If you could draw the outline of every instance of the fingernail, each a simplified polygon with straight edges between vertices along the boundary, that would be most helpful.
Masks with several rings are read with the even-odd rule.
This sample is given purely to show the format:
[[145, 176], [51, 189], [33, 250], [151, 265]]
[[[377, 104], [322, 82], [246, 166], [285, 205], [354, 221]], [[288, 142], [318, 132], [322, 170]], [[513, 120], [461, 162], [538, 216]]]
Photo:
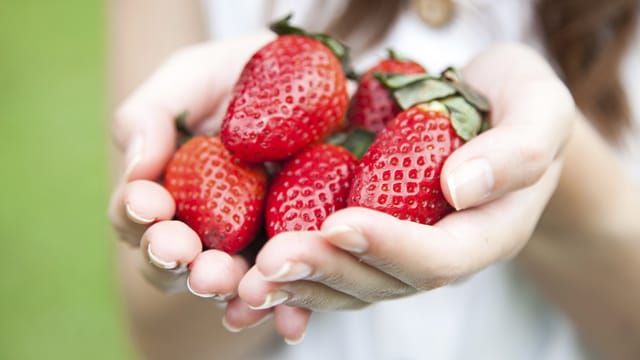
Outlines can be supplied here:
[[298, 339], [291, 339], [285, 338], [284, 340], [286, 344], [291, 345], [293, 345], [291, 346], [299, 344], [304, 340], [305, 334], [304, 332]]
[[248, 328], [255, 328], [261, 325], [269, 320], [273, 317], [273, 312], [271, 312], [269, 313], [261, 319], [255, 323], [251, 325], [248, 326]]
[[191, 287], [190, 282], [190, 277], [188, 277], [186, 283], [188, 291], [194, 295], [198, 297], [208, 299], [212, 299], [218, 301], [226, 301], [233, 297], [233, 294], [228, 294], [206, 293], [201, 293], [196, 291]]
[[339, 225], [322, 231], [323, 234], [331, 243], [344, 250], [355, 253], [363, 253], [368, 247], [368, 242], [364, 236], [347, 225]]
[[134, 222], [138, 224], [145, 225], [147, 225], [155, 221], [155, 218], [150, 218], [144, 217], [135, 212], [129, 203], [127, 201], [126, 206], [126, 212], [128, 217]]
[[261, 310], [271, 308], [281, 304], [285, 302], [290, 298], [290, 294], [281, 290], [277, 290], [272, 292], [267, 295], [263, 304], [254, 307], [254, 306], [249, 305], [250, 308], [254, 310]]
[[124, 174], [125, 181], [129, 181], [130, 176], [134, 169], [141, 159], [143, 142], [141, 137], [139, 136], [133, 139], [128, 147], [125, 159], [126, 166]]
[[275, 281], [279, 282], [292, 281], [299, 280], [305, 278], [311, 274], [312, 270], [311, 266], [303, 263], [295, 262], [286, 262], [277, 272], [271, 275], [263, 275], [263, 278], [268, 281]]
[[223, 316], [222, 319], [222, 324], [228, 331], [233, 333], [237, 333], [243, 330], [243, 328], [238, 328], [231, 325], [227, 322], [226, 316]]
[[447, 181], [454, 207], [458, 210], [464, 209], [477, 204], [489, 196], [494, 186], [494, 180], [492, 168], [487, 160], [481, 158], [467, 161], [462, 164], [448, 176]]
[[159, 258], [155, 255], [153, 253], [151, 249], [151, 245], [150, 243], [147, 247], [147, 252], [150, 262], [156, 266], [162, 269], [167, 270], [174, 270], [178, 268], [178, 263], [175, 261], [166, 261]]

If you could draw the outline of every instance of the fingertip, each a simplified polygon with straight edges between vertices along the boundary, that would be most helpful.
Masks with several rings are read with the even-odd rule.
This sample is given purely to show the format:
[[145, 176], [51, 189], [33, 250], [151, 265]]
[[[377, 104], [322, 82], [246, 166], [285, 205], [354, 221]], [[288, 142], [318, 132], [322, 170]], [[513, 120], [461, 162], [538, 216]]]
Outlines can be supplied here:
[[188, 278], [187, 285], [188, 290], [194, 295], [205, 298], [214, 298], [215, 300], [224, 301], [228, 300], [235, 296], [235, 290], [239, 281], [243, 274], [238, 271], [238, 267], [234, 265], [234, 259], [228, 254], [218, 250], [207, 250], [197, 256], [191, 264], [191, 270]]
[[186, 265], [191, 263], [202, 250], [202, 244], [197, 234], [184, 223], [177, 221], [162, 221], [151, 226], [143, 235], [143, 244], [148, 244], [143, 249], [151, 262], [157, 266], [164, 269], [174, 268], [179, 265]]
[[303, 308], [280, 305], [274, 309], [274, 317], [275, 325], [278, 331], [283, 337], [285, 342], [289, 345], [295, 345], [301, 343], [304, 339], [306, 333], [306, 329], [311, 316], [311, 311]]
[[229, 301], [222, 319], [223, 326], [230, 332], [239, 332], [246, 328], [250, 328], [258, 326], [262, 323], [269, 319], [272, 313], [271, 309], [263, 310], [255, 310], [251, 308], [239, 298], [234, 298], [233, 300]]
[[461, 210], [481, 203], [489, 198], [494, 188], [495, 182], [492, 166], [486, 158], [481, 157], [464, 161], [446, 174], [441, 179], [441, 186], [445, 197], [450, 204], [457, 210]]
[[252, 266], [242, 278], [238, 286], [238, 295], [246, 305], [254, 310], [258, 310], [265, 302], [274, 286], [265, 280], [256, 266]]
[[126, 213], [130, 220], [138, 224], [147, 225], [159, 220], [168, 220], [172, 219], [175, 213], [175, 201], [169, 192], [158, 183], [146, 180], [135, 180], [125, 185], [124, 196], [125, 207]]

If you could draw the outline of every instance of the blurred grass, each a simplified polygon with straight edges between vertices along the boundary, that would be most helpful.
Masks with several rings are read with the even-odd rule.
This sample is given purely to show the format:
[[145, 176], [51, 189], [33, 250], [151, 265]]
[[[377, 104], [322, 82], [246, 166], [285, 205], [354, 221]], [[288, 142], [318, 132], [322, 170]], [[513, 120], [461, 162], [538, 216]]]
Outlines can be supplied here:
[[0, 359], [132, 359], [126, 342], [112, 262], [112, 247], [105, 212], [107, 200], [106, 148], [105, 33], [104, 4], [100, 1], [75, 0], [37, 1], [0, 0], [0, 285]]

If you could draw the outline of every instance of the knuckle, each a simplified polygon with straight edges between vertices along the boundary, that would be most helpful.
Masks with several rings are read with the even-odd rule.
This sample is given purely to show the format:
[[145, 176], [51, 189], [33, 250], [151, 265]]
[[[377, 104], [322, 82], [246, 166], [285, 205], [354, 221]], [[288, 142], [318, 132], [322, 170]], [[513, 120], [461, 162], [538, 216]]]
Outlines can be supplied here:
[[126, 137], [131, 131], [137, 117], [140, 112], [135, 104], [131, 100], [127, 100], [116, 109], [112, 121], [111, 131], [113, 142], [123, 150], [126, 146]]
[[433, 277], [427, 277], [419, 278], [411, 284], [416, 290], [421, 291], [429, 291], [437, 288], [442, 287], [451, 283], [454, 282], [455, 278], [446, 276], [435, 276]]
[[518, 150], [519, 154], [520, 170], [519, 177], [515, 179], [514, 185], [518, 187], [523, 187], [531, 185], [538, 181], [545, 171], [550, 165], [553, 159], [553, 155], [549, 153], [548, 149], [539, 141], [525, 141], [520, 143]]

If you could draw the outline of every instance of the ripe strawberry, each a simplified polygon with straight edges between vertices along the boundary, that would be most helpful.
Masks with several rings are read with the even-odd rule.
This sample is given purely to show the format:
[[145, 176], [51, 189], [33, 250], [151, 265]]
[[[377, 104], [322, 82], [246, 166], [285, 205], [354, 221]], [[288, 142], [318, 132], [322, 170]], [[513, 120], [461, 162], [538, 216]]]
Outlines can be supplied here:
[[166, 170], [164, 184], [176, 202], [176, 217], [197, 232], [205, 248], [214, 248], [230, 253], [234, 253], [242, 249], [253, 240], [261, 226], [267, 182], [267, 175], [263, 166], [243, 162], [225, 149], [219, 137], [209, 137], [199, 136], [190, 139], [175, 153]]
[[274, 178], [267, 196], [266, 215], [266, 222], [267, 232], [270, 237], [284, 231], [318, 230], [326, 217], [337, 210], [346, 207], [349, 188], [356, 164], [356, 158], [343, 147], [332, 144], [317, 144], [309, 147], [288, 160], [280, 171]]
[[346, 49], [339, 43], [325, 35], [308, 34], [300, 29], [289, 26], [286, 19], [271, 26], [280, 36], [257, 51], [246, 64], [234, 88], [231, 100], [222, 124], [221, 137], [226, 147], [243, 160], [254, 162], [281, 160], [324, 138], [342, 126], [348, 104], [345, 76], [340, 59], [333, 52], [337, 46], [339, 55], [346, 58]]
[[378, 80], [373, 75], [380, 72], [388, 73], [405, 74], [404, 75], [425, 73], [426, 71], [422, 66], [415, 62], [410, 60], [400, 59], [390, 49], [388, 58], [382, 60], [366, 71], [358, 81], [358, 87], [351, 100], [347, 117], [351, 128], [360, 127], [370, 132], [377, 133], [402, 110], [391, 96], [389, 90]]
[[440, 176], [443, 165], [448, 156], [465, 142], [477, 134], [482, 125], [482, 113], [488, 111], [486, 100], [455, 78], [448, 69], [440, 78], [425, 76], [414, 82], [414, 78], [400, 77], [381, 78], [393, 91], [393, 95], [401, 106], [409, 108], [396, 116], [378, 135], [359, 162], [349, 195], [349, 206], [362, 206], [385, 212], [398, 218], [431, 225], [454, 210], [443, 196], [440, 184]]

